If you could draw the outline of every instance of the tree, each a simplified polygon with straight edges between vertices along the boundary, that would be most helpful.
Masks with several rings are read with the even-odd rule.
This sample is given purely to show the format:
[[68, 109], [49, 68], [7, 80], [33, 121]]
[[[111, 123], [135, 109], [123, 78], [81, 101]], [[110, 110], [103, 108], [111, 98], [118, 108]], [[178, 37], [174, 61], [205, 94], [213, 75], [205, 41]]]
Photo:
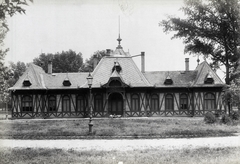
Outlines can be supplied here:
[[76, 52], [75, 52], [71, 50], [67, 51], [62, 51], [61, 53], [49, 54], [42, 53], [38, 58], [34, 58], [33, 61], [33, 63], [39, 66], [41, 66], [47, 73], [48, 66], [48, 62], [51, 61], [52, 61], [53, 65], [52, 71], [56, 73], [65, 72], [78, 72], [80, 67], [82, 66], [83, 62], [82, 54], [80, 53], [76, 54]]
[[[94, 63], [95, 61], [97, 66], [98, 63], [103, 57], [108, 55], [106, 51], [107, 50], [103, 50], [101, 51], [97, 51], [93, 53], [89, 59], [86, 59], [85, 63], [84, 63], [80, 69], [81, 72], [92, 72], [94, 69]], [[110, 53], [114, 51], [112, 50], [110, 50]]]
[[239, 49], [240, 43], [240, 0], [185, 0], [185, 7], [180, 8], [185, 13], [185, 18], [180, 18], [170, 17], [166, 20], [161, 21], [159, 25], [163, 27], [164, 32], [175, 32], [172, 38], [182, 38], [185, 45], [185, 53], [195, 54], [199, 54], [211, 60], [211, 66], [218, 68], [221, 66], [225, 66], [226, 74], [225, 82], [229, 85], [234, 78], [233, 72], [237, 69], [237, 62], [239, 58], [240, 53]]
[[24, 62], [22, 62], [18, 61], [16, 64], [12, 62], [10, 62], [9, 68], [11, 72], [12, 78], [8, 80], [8, 85], [11, 87], [18, 81], [19, 77], [23, 75], [23, 74], [26, 70], [26, 66]]
[[[2, 0], [0, 6], [0, 45], [1, 49], [0, 50], [0, 100], [7, 103], [9, 99], [8, 89], [9, 87], [8, 81], [11, 77], [11, 73], [9, 69], [5, 66], [4, 65], [4, 59], [9, 49], [4, 50], [2, 48], [4, 44], [4, 41], [6, 34], [9, 30], [7, 23], [7, 18], [10, 17], [11, 17], [17, 13], [25, 13], [25, 9], [22, 6], [27, 4], [26, 0]], [[28, 0], [32, 2], [34, 1], [30, 0]]]

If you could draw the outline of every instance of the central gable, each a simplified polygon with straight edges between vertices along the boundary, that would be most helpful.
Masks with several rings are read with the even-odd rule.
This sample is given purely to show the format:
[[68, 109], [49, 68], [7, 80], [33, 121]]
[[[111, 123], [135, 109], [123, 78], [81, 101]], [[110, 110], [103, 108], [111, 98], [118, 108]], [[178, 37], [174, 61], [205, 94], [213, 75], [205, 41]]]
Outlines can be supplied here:
[[[103, 85], [109, 82], [111, 76], [112, 78], [113, 76], [113, 68], [116, 62], [121, 66], [121, 71], [118, 72], [120, 78], [121, 76], [121, 81], [125, 84], [132, 87], [151, 87], [150, 83], [147, 80], [140, 70], [138, 68], [131, 57], [123, 56], [124, 57], [116, 56], [107, 56], [101, 59], [101, 60], [95, 69], [92, 74], [93, 78], [93, 83], [92, 87], [95, 88], [101, 87]], [[84, 87], [87, 87], [87, 83], [86, 86]]]

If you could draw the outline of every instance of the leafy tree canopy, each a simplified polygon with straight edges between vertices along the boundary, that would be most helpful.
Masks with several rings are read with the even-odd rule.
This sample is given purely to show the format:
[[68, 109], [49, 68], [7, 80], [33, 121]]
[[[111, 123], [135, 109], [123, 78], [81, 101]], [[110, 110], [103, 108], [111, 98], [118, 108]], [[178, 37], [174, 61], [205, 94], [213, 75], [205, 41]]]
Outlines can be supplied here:
[[78, 72], [80, 67], [82, 66], [83, 62], [82, 54], [80, 53], [77, 54], [77, 53], [71, 50], [67, 51], [62, 51], [61, 53], [49, 54], [42, 53], [40, 56], [34, 59], [33, 58], [33, 63], [39, 66], [41, 66], [47, 73], [48, 67], [48, 62], [51, 61], [53, 65], [52, 72], [56, 73], [65, 72]]
[[[93, 53], [89, 59], [86, 59], [85, 63], [82, 66], [80, 70], [82, 72], [92, 72], [94, 69], [94, 63], [96, 64], [95, 67], [98, 63], [103, 57], [108, 55], [106, 51], [107, 50], [100, 50], [102, 51], [97, 51]], [[113, 52], [113, 50], [110, 50], [110, 52]]]
[[[0, 51], [0, 100], [4, 102], [7, 102], [9, 99], [9, 95], [8, 91], [9, 85], [8, 80], [11, 79], [11, 73], [10, 69], [7, 68], [9, 67], [4, 66], [4, 59], [9, 49], [4, 50], [2, 47], [3, 47], [6, 34], [9, 30], [7, 23], [7, 18], [10, 17], [11, 17], [17, 13], [25, 13], [25, 9], [22, 7], [25, 5], [27, 5], [27, 0], [3, 0], [1, 1], [0, 2], [0, 48], [1, 46]], [[28, 0], [32, 2], [34, 1], [30, 0]]]
[[9, 87], [11, 87], [16, 83], [20, 76], [22, 76], [25, 71], [26, 71], [26, 67], [27, 67], [24, 62], [17, 61], [19, 62], [16, 63], [10, 62], [9, 67], [9, 69], [11, 73], [11, 77], [8, 81]]
[[211, 66], [217, 68], [223, 65], [226, 69], [226, 84], [230, 84], [230, 83], [234, 78], [233, 74], [238, 66], [237, 62], [239, 58], [240, 52], [240, 1], [238, 0], [185, 0], [185, 6], [180, 9], [185, 13], [185, 18], [181, 18], [173, 17], [169, 16], [166, 20], [161, 21], [159, 25], [163, 27], [164, 32], [168, 33], [170, 32], [174, 32], [173, 38], [182, 38], [185, 45], [185, 53], [195, 54], [199, 54], [211, 60]]

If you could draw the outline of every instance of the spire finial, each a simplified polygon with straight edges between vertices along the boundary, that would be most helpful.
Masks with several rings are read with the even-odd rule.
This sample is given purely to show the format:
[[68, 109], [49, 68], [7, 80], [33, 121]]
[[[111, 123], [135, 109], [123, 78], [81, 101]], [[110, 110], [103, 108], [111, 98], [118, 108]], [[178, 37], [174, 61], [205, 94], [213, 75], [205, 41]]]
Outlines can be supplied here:
[[119, 36], [117, 40], [119, 45], [118, 46], [117, 48], [120, 49], [122, 48], [121, 45], [122, 38], [121, 40], [120, 35], [120, 15], [119, 18]]
[[198, 57], [197, 62], [199, 66], [200, 58], [199, 60], [199, 55], [198, 53]]

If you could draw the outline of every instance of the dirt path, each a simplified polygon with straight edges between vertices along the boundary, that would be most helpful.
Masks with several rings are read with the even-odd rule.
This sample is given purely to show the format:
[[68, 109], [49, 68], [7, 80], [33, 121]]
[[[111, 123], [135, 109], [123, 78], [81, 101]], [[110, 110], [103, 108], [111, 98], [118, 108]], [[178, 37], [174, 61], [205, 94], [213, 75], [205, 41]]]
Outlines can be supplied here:
[[66, 140], [7, 140], [9, 139], [0, 140], [0, 148], [2, 147], [17, 148], [15, 147], [30, 148], [55, 148], [65, 149], [88, 150], [92, 150], [90, 149], [99, 150], [103, 150], [108, 151], [115, 150], [122, 151], [139, 149], [137, 150], [146, 149], [177, 149], [190, 148], [188, 149], [195, 148], [208, 147], [212, 148], [225, 147], [240, 147], [240, 136], [234, 136], [230, 137], [222, 137], [200, 138], [192, 138], [188, 139], [184, 138], [178, 139], [142, 139], [130, 140], [126, 139], [120, 140]]

